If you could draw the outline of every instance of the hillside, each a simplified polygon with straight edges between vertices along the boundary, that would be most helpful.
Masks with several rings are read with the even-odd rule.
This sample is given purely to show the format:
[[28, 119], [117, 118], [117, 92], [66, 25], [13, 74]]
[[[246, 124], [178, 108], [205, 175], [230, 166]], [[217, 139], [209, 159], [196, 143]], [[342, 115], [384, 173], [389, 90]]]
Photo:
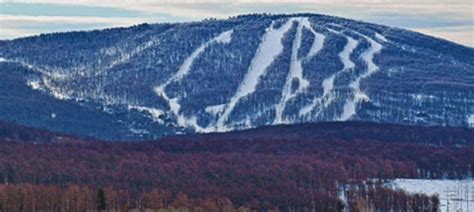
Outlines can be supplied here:
[[474, 49], [406, 30], [335, 17], [312, 14], [289, 15], [245, 15], [222, 20], [169, 24], [144, 24], [127, 28], [48, 34], [0, 42], [0, 80], [5, 83], [0, 84], [0, 120], [72, 134], [110, 140], [148, 140], [170, 135], [200, 132], [219, 132], [254, 128], [261, 126], [336, 121], [365, 121], [407, 125], [469, 127], [474, 126]]

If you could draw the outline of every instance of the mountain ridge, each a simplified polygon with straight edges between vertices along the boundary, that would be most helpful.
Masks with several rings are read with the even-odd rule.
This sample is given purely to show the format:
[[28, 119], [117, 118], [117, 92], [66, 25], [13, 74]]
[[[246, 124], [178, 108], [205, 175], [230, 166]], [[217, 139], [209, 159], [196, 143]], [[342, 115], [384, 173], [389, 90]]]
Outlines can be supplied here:
[[[27, 76], [19, 76], [29, 88], [62, 102], [70, 102], [111, 116], [109, 121], [123, 128], [118, 134], [123, 138], [146, 138], [182, 133], [228, 131], [268, 125], [350, 120], [415, 125], [472, 127], [471, 117], [474, 113], [474, 72], [474, 49], [409, 31], [324, 15], [295, 14], [291, 15], [259, 15], [239, 16], [225, 20], [213, 20], [180, 24], [139, 25], [134, 27], [85, 32], [52, 34], [1, 42], [0, 55], [4, 60], [1, 64], [9, 74], [9, 69], [23, 69]], [[0, 120], [32, 122], [6, 112], [0, 113]], [[111, 128], [108, 133], [87, 132], [96, 137], [105, 138], [116, 132]], [[48, 126], [48, 120], [34, 122], [32, 126]]]

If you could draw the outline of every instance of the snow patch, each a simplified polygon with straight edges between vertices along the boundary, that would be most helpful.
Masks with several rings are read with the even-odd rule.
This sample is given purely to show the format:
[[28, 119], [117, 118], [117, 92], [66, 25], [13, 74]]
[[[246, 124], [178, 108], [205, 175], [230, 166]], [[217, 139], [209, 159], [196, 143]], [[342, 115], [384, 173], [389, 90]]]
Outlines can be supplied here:
[[222, 113], [224, 110], [226, 105], [225, 104], [221, 104], [219, 105], [215, 105], [206, 107], [205, 110], [206, 112], [211, 114], [215, 116], [217, 116], [217, 115]]
[[240, 84], [238, 89], [228, 104], [223, 113], [219, 118], [215, 126], [217, 131], [227, 131], [224, 125], [234, 108], [241, 99], [255, 92], [257, 86], [261, 77], [265, 75], [268, 67], [272, 64], [276, 57], [282, 53], [283, 49], [282, 39], [285, 33], [291, 29], [293, 19], [289, 19], [284, 25], [277, 29], [273, 29], [274, 22], [267, 29], [259, 46], [255, 56], [252, 60], [249, 68], [242, 83]]
[[6, 62], [8, 60], [4, 59], [6, 58], [0, 57], [0, 64], [2, 62]]
[[[301, 92], [309, 86], [309, 81], [303, 77], [302, 60], [298, 56], [298, 52], [301, 46], [302, 32], [305, 22], [309, 27], [309, 22], [307, 18], [300, 18], [296, 19], [289, 19], [292, 21], [297, 20], [298, 24], [296, 35], [292, 47], [292, 51], [290, 63], [290, 69], [286, 79], [286, 82], [282, 91], [282, 96], [279, 103], [275, 106], [276, 112], [274, 124], [278, 124], [285, 123], [282, 116], [287, 103], [290, 99], [295, 97], [299, 92]], [[298, 81], [298, 88], [294, 91], [292, 91], [292, 85], [295, 79]]]
[[433, 180], [411, 179], [396, 179], [386, 184], [393, 189], [400, 189], [404, 190], [409, 193], [422, 193], [428, 195], [439, 195], [440, 203], [440, 207], [441, 211], [461, 211], [461, 207], [463, 211], [474, 211], [474, 180]]
[[140, 112], [144, 112], [149, 114], [150, 115], [151, 115], [153, 121], [159, 123], [163, 123], [163, 121], [161, 118], [161, 117], [164, 113], [163, 111], [155, 108], [146, 107], [142, 106], [128, 105], [128, 110], [130, 110], [134, 109]]
[[[333, 33], [337, 34], [342, 35], [346, 38], [347, 42], [342, 51], [338, 55], [340, 60], [343, 64], [343, 69], [335, 73], [327, 78], [323, 80], [322, 85], [323, 89], [323, 93], [322, 97], [317, 97], [308, 105], [300, 109], [299, 114], [301, 116], [305, 116], [309, 114], [316, 108], [319, 106], [327, 107], [333, 102], [335, 98], [333, 93], [334, 85], [334, 81], [337, 76], [342, 73], [349, 70], [354, 68], [355, 66], [354, 62], [350, 58], [350, 56], [357, 47], [359, 42], [351, 37], [345, 35], [338, 31], [333, 30], [328, 28], [327, 30]], [[319, 108], [318, 115], [323, 109], [324, 108]]]
[[41, 84], [42, 83], [37, 80], [29, 80], [28, 79], [27, 84], [31, 89], [36, 90], [42, 90]]
[[376, 32], [375, 33], [375, 37], [379, 40], [383, 42], [388, 42], [388, 40], [382, 35]]
[[148, 130], [144, 129], [139, 129], [131, 127], [130, 129], [129, 127], [130, 132], [134, 134], [141, 135], [150, 134], [150, 132]]
[[172, 98], [174, 99], [169, 99], [169, 103], [170, 109], [173, 114], [179, 114], [180, 108], [181, 110], [181, 104], [180, 106], [178, 98]]
[[471, 114], [468, 118], [467, 120], [469, 127], [474, 128], [474, 114]]
[[51, 81], [48, 78], [44, 77], [43, 78], [43, 84], [54, 98], [61, 100], [69, 100], [73, 98], [69, 95], [68, 95], [66, 91], [53, 85]]
[[229, 31], [224, 32], [220, 34], [220, 35], [215, 38], [214, 37], [214, 41], [222, 44], [229, 44], [231, 42], [232, 38], [233, 30], [229, 30]]
[[367, 66], [366, 72], [358, 76], [354, 81], [349, 84], [349, 86], [353, 91], [354, 97], [347, 100], [343, 108], [343, 112], [338, 120], [345, 121], [349, 119], [356, 114], [356, 104], [364, 100], [369, 101], [370, 99], [367, 94], [360, 89], [360, 82], [365, 79], [369, 77], [377, 71], [378, 71], [379, 67], [374, 63], [373, 59], [375, 55], [381, 52], [383, 46], [374, 40], [362, 34], [358, 33], [358, 34], [366, 39], [370, 43], [370, 47], [359, 56], [363, 59]]
[[[180, 67], [176, 73], [164, 83], [154, 88], [155, 93], [163, 98], [168, 104], [170, 108], [171, 113], [176, 116], [177, 124], [182, 127], [192, 127], [196, 130], [201, 129], [197, 124], [196, 120], [187, 119], [184, 115], [180, 114], [180, 110], [181, 106], [178, 97], [173, 98], [169, 98], [165, 91], [166, 87], [170, 84], [182, 80], [191, 71], [192, 65], [195, 59], [201, 54], [210, 46], [215, 43], [219, 43], [224, 44], [230, 43], [232, 38], [233, 30], [229, 30], [222, 33], [208, 41], [200, 46], [186, 58], [184, 62]], [[196, 117], [193, 118], [196, 119]]]

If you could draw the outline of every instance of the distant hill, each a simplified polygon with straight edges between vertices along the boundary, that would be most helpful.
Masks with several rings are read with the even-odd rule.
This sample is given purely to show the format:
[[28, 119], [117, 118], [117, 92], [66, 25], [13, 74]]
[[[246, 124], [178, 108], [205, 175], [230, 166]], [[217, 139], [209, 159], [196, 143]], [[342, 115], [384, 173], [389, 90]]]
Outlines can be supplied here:
[[288, 15], [245, 15], [222, 20], [169, 24], [144, 24], [127, 28], [48, 34], [0, 42], [0, 120], [63, 132], [109, 140], [145, 140], [183, 133], [232, 131], [272, 125], [338, 121], [363, 121], [409, 125], [467, 127], [474, 127], [474, 49], [410, 31], [335, 17], [312, 14]]
[[[418, 144], [433, 146], [467, 146], [474, 145], [474, 129], [461, 128], [439, 127], [409, 126], [402, 125], [384, 124], [364, 122], [323, 122], [319, 123], [312, 123], [289, 125], [266, 126], [253, 129], [220, 133], [215, 133], [184, 135], [173, 135], [155, 140], [149, 140], [145, 143], [157, 143], [178, 142], [190, 148], [194, 148], [194, 144], [204, 141], [217, 144], [224, 141], [233, 145], [233, 150], [245, 149], [245, 145], [239, 146], [243, 142], [256, 142], [258, 146], [265, 144], [270, 145], [271, 142], [286, 141], [290, 142], [307, 141], [313, 140], [318, 141], [322, 140], [330, 142], [336, 140], [341, 140], [349, 142], [363, 141], [372, 142]], [[69, 142], [88, 143], [100, 142], [102, 141], [89, 137], [83, 137], [77, 136], [19, 125], [5, 122], [0, 122], [0, 140], [15, 143], [65, 143]]]

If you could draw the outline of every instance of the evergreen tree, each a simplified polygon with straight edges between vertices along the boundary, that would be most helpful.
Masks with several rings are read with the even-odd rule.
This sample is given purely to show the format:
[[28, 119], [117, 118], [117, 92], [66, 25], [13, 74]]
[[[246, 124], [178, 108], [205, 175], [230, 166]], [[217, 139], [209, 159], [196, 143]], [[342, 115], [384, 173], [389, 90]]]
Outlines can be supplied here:
[[104, 190], [101, 188], [99, 188], [97, 194], [96, 203], [97, 201], [97, 211], [102, 211], [106, 209], [107, 205], [106, 196]]

